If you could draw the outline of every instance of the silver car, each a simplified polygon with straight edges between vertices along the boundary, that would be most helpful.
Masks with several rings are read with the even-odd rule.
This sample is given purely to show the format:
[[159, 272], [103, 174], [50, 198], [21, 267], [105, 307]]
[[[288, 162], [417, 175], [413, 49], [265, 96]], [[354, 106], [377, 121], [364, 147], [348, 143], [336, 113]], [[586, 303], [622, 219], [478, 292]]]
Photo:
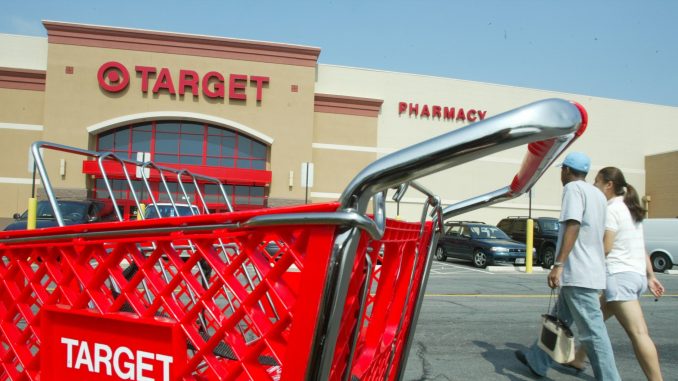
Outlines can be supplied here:
[[[196, 205], [182, 204], [174, 204], [174, 206], [170, 203], [159, 203], [155, 204], [151, 204], [147, 205], [145, 210], [144, 219], [163, 218], [169, 217], [186, 216], [197, 215], [201, 214], [199, 209]], [[158, 216], [158, 210], [160, 213]]]

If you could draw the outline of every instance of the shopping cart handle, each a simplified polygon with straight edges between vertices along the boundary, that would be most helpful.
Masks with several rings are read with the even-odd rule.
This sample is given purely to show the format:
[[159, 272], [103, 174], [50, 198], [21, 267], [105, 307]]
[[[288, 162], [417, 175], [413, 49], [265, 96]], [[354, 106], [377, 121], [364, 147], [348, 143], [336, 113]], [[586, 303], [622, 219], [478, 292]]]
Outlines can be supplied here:
[[353, 212], [338, 212], [324, 212], [302, 213], [283, 213], [254, 216], [238, 226], [242, 228], [281, 226], [286, 226], [293, 225], [297, 226], [304, 225], [333, 225], [358, 227], [367, 232], [375, 240], [382, 239], [384, 232], [384, 227], [373, 220], [364, 215]]
[[531, 151], [536, 152], [535, 157], [527, 159], [512, 186], [513, 193], [519, 193], [530, 187], [535, 181], [534, 174], [542, 172], [546, 165], [550, 162], [584, 130], [586, 119], [586, 115], [583, 107], [562, 99], [546, 99], [498, 115], [403, 149], [379, 159], [361, 171], [350, 183], [339, 198], [340, 209], [351, 209], [362, 213], [366, 212], [368, 202], [373, 195], [391, 187], [507, 149], [524, 144], [541, 141], [547, 142], [532, 146]]
[[579, 103], [573, 103], [581, 115], [581, 122], [577, 130], [570, 134], [550, 139], [538, 141], [528, 144], [528, 151], [518, 172], [509, 186], [447, 206], [443, 210], [443, 220], [477, 209], [508, 200], [519, 196], [527, 192], [547, 170], [564, 150], [585, 131], [588, 120], [586, 110]]
[[571, 135], [565, 136], [555, 139], [544, 140], [538, 141], [528, 144], [528, 152], [526, 155], [519, 171], [514, 178], [510, 186], [511, 192], [519, 195], [524, 193], [529, 190], [545, 171], [555, 160], [575, 139], [583, 134], [587, 126], [588, 120], [588, 116], [584, 107], [577, 103], [573, 102], [581, 114], [582, 120], [579, 128]]

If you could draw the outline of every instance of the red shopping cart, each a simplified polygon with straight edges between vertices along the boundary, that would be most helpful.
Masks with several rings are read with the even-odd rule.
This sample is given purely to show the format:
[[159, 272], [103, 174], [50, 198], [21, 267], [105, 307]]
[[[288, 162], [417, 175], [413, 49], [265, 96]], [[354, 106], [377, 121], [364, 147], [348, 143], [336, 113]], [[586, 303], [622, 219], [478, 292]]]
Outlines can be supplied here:
[[[397, 380], [401, 379], [425, 290], [432, 254], [443, 218], [524, 194], [586, 126], [586, 115], [582, 107], [559, 99], [537, 102], [404, 149], [374, 162], [355, 177], [337, 202], [173, 218], [80, 225], [0, 233], [0, 379], [5, 380], [373, 380]], [[529, 143], [527, 156], [510, 186], [444, 209], [434, 194], [414, 180], [421, 177], [508, 148]], [[407, 222], [385, 218], [386, 191], [395, 187], [397, 201], [410, 186], [426, 196], [421, 221]], [[99, 158], [102, 170], [112, 155], [37, 141], [32, 148], [48, 199], [57, 205], [39, 149], [52, 149]], [[149, 167], [162, 172], [160, 166], [116, 159], [124, 168]], [[366, 214], [371, 201], [374, 213]]]

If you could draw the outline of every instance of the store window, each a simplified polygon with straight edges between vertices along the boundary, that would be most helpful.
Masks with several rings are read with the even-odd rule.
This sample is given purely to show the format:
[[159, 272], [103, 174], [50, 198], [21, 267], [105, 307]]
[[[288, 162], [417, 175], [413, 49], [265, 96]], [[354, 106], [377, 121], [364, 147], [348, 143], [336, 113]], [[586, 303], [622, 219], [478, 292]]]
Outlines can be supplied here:
[[[123, 158], [137, 160], [137, 153], [150, 153], [150, 160], [160, 165], [165, 164], [244, 169], [251, 170], [266, 170], [268, 147], [264, 144], [235, 131], [203, 123], [180, 121], [154, 121], [152, 122], [138, 123], [110, 130], [98, 135], [96, 149], [101, 152], [105, 151], [112, 152]], [[232, 185], [225, 181], [224, 189], [234, 209], [239, 210], [266, 207], [266, 187], [260, 186]], [[202, 207], [199, 202], [200, 196], [191, 182], [183, 183], [189, 200], [180, 188], [179, 184], [168, 179], [169, 193], [160, 182], [151, 182], [150, 187], [156, 200], [160, 202], [169, 202], [169, 194], [176, 203], [190, 203]], [[225, 211], [225, 203], [219, 187], [214, 184], [200, 184], [200, 191], [209, 209], [214, 212]], [[116, 199], [121, 205], [127, 205], [125, 215], [129, 215], [134, 207], [133, 196], [125, 180], [111, 179], [110, 183]], [[148, 202], [150, 198], [142, 181], [133, 181], [134, 191], [141, 202]], [[109, 194], [103, 179], [97, 179], [94, 191], [97, 198], [108, 198]]]
[[136, 160], [138, 152], [150, 152], [151, 160], [157, 163], [183, 164], [259, 170], [265, 170], [268, 151], [266, 145], [242, 134], [223, 128], [201, 123], [178, 121], [159, 121], [122, 127], [100, 134], [97, 140], [97, 150], [113, 152], [124, 158]]

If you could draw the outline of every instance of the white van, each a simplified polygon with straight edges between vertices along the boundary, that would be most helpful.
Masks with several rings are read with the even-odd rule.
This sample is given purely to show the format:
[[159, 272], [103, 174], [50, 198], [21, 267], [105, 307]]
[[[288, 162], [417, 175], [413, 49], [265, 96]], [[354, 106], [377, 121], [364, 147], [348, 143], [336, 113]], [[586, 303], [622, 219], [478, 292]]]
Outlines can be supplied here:
[[664, 270], [671, 269], [678, 259], [678, 218], [653, 218], [643, 220], [643, 226], [646, 250], [650, 256], [654, 272], [663, 272]]

